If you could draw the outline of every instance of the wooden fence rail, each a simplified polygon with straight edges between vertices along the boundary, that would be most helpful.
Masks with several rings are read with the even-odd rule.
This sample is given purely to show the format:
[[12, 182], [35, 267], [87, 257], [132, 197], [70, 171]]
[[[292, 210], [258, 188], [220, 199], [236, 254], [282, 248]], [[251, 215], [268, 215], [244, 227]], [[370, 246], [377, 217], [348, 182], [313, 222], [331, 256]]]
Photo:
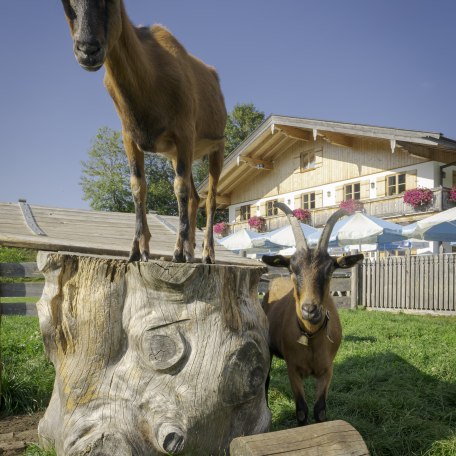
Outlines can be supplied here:
[[366, 259], [361, 266], [359, 304], [372, 309], [383, 309], [400, 310], [416, 312], [456, 313], [455, 284], [455, 275], [456, 255], [441, 254], [439, 255], [429, 255], [397, 257], [388, 257], [377, 259], [373, 261]]
[[[22, 302], [20, 300], [14, 299], [14, 302], [4, 302], [4, 298], [35, 298], [36, 302], [41, 295], [44, 287], [44, 282], [29, 282], [23, 280], [41, 278], [42, 274], [38, 271], [36, 263], [32, 262], [25, 263], [0, 263], [0, 277], [4, 277], [8, 279], [7, 283], [4, 281], [0, 282], [0, 314], [9, 315], [37, 315], [36, 307], [34, 302], [29, 302], [29, 300]], [[22, 279], [18, 282], [15, 282], [14, 279]]]

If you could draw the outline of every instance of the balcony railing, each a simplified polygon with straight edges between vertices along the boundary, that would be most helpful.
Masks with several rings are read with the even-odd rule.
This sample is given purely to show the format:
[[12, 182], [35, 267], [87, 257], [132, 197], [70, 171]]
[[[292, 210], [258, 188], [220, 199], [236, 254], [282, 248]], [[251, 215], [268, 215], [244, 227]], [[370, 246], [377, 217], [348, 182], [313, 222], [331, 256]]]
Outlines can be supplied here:
[[[403, 202], [403, 194], [383, 197], [374, 199], [362, 200], [365, 212], [370, 215], [381, 218], [394, 219], [406, 216], [421, 215], [439, 212], [455, 206], [455, 203], [449, 201], [449, 193], [450, 189], [439, 187], [432, 190], [434, 195], [432, 203], [426, 206], [422, 212]], [[311, 225], [317, 227], [323, 226], [329, 217], [340, 206], [336, 205], [311, 210]], [[280, 227], [287, 225], [287, 218], [283, 215], [264, 217], [266, 224], [266, 231], [271, 231]], [[234, 232], [244, 228], [249, 229], [248, 221], [243, 221], [230, 224], [230, 231]]]

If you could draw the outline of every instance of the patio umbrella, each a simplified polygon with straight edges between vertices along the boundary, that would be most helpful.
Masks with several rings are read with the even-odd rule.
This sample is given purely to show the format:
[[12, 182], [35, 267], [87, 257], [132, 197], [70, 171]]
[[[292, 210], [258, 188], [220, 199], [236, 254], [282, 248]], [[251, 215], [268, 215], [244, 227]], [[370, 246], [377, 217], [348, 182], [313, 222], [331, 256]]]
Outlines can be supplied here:
[[455, 207], [423, 219], [409, 225], [403, 227], [403, 234], [410, 238], [416, 238], [429, 241], [433, 241], [452, 242], [456, 241], [456, 207]]
[[[268, 239], [275, 244], [285, 247], [295, 247], [295, 240], [292, 229], [291, 225], [287, 225], [265, 234]], [[306, 224], [300, 223], [301, 228], [306, 238], [307, 238], [312, 234], [318, 231], [317, 229]]]
[[[382, 244], [404, 240], [406, 238], [402, 233], [402, 227], [403, 226], [359, 212], [353, 214], [338, 221], [335, 225], [331, 234], [329, 246], [361, 245], [362, 244]], [[312, 234], [309, 238], [309, 245], [317, 245], [322, 230], [317, 233]]]
[[279, 249], [281, 246], [270, 241], [267, 237], [267, 233], [259, 233], [246, 229], [242, 229], [224, 238], [217, 240], [219, 244], [232, 251], [245, 251], [248, 253], [267, 252], [272, 249]]

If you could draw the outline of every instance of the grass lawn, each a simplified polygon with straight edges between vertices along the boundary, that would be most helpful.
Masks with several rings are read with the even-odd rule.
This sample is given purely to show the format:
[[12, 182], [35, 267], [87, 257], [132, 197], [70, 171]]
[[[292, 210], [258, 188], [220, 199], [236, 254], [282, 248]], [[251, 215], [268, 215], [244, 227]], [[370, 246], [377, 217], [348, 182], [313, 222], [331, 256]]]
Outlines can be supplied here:
[[[456, 455], [456, 350], [456, 317], [433, 317], [363, 311], [351, 311], [345, 310], [340, 312], [344, 331], [344, 338], [335, 363], [334, 375], [328, 399], [328, 418], [345, 420], [353, 425], [363, 436], [372, 455], [408, 455], [445, 456]], [[274, 359], [271, 379], [270, 402], [273, 414], [273, 430], [295, 426], [294, 404], [288, 382], [285, 363]], [[313, 381], [309, 380], [306, 386], [308, 401], [313, 406]]]
[[[372, 455], [408, 455], [445, 456], [456, 455], [456, 334], [456, 317], [432, 317], [345, 310], [340, 312], [344, 330], [344, 339], [336, 359], [334, 376], [328, 400], [328, 419], [342, 419], [348, 421], [362, 434]], [[53, 367], [45, 360], [36, 317], [2, 317], [0, 338], [3, 365], [1, 414], [25, 412], [45, 407], [51, 393], [53, 381]], [[270, 404], [273, 416], [272, 430], [295, 427], [294, 406], [284, 363], [274, 359], [270, 391]], [[305, 384], [310, 405], [313, 401], [313, 381]], [[31, 447], [26, 455], [51, 455]]]

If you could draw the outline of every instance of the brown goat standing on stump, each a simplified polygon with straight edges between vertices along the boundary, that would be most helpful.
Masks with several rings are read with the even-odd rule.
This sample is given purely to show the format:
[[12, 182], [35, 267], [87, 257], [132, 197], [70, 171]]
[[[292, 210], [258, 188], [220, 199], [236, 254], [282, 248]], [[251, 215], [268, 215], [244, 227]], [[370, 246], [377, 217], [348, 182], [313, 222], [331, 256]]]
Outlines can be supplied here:
[[150, 235], [146, 217], [146, 183], [144, 175], [144, 152], [160, 153], [171, 159], [176, 176], [174, 186], [179, 208], [179, 229], [172, 261], [178, 262], [192, 262], [194, 258], [196, 220], [199, 198], [192, 178], [192, 162], [209, 154], [209, 189], [206, 204], [207, 220], [203, 251], [203, 263], [215, 263], [213, 231], [213, 221], [216, 204], [216, 190], [224, 159], [224, 131], [227, 115], [218, 77], [216, 71], [188, 53], [169, 31], [160, 26], [135, 28], [130, 22], [122, 0], [62, 0], [74, 44], [74, 53], [79, 64], [86, 70], [97, 71], [104, 63], [106, 68], [104, 83], [113, 100], [122, 124], [124, 144], [130, 167], [132, 192], [135, 205], [136, 229], [129, 261], [148, 260]]
[[[326, 421], [326, 400], [333, 370], [333, 361], [340, 345], [342, 336], [342, 328], [336, 307], [329, 293], [332, 273], [337, 268], [351, 268], [364, 258], [362, 254], [352, 255], [333, 258], [328, 253], [328, 245], [332, 229], [338, 219], [347, 214], [346, 210], [340, 209], [330, 217], [323, 231], [316, 249], [311, 250], [308, 246], [298, 220], [292, 215], [292, 211], [283, 202], [275, 205], [285, 212], [292, 227], [296, 243], [296, 251], [291, 257], [275, 256], [263, 256], [263, 261], [270, 266], [280, 266], [289, 268], [291, 276], [273, 280], [263, 300], [262, 306], [269, 320], [269, 343], [271, 354], [285, 360], [289, 378], [296, 405], [296, 414], [298, 425], [308, 424], [308, 407], [304, 398], [303, 379], [309, 376], [316, 377], [316, 401], [313, 412], [316, 422]], [[266, 397], [268, 393], [269, 376], [266, 385]]]

